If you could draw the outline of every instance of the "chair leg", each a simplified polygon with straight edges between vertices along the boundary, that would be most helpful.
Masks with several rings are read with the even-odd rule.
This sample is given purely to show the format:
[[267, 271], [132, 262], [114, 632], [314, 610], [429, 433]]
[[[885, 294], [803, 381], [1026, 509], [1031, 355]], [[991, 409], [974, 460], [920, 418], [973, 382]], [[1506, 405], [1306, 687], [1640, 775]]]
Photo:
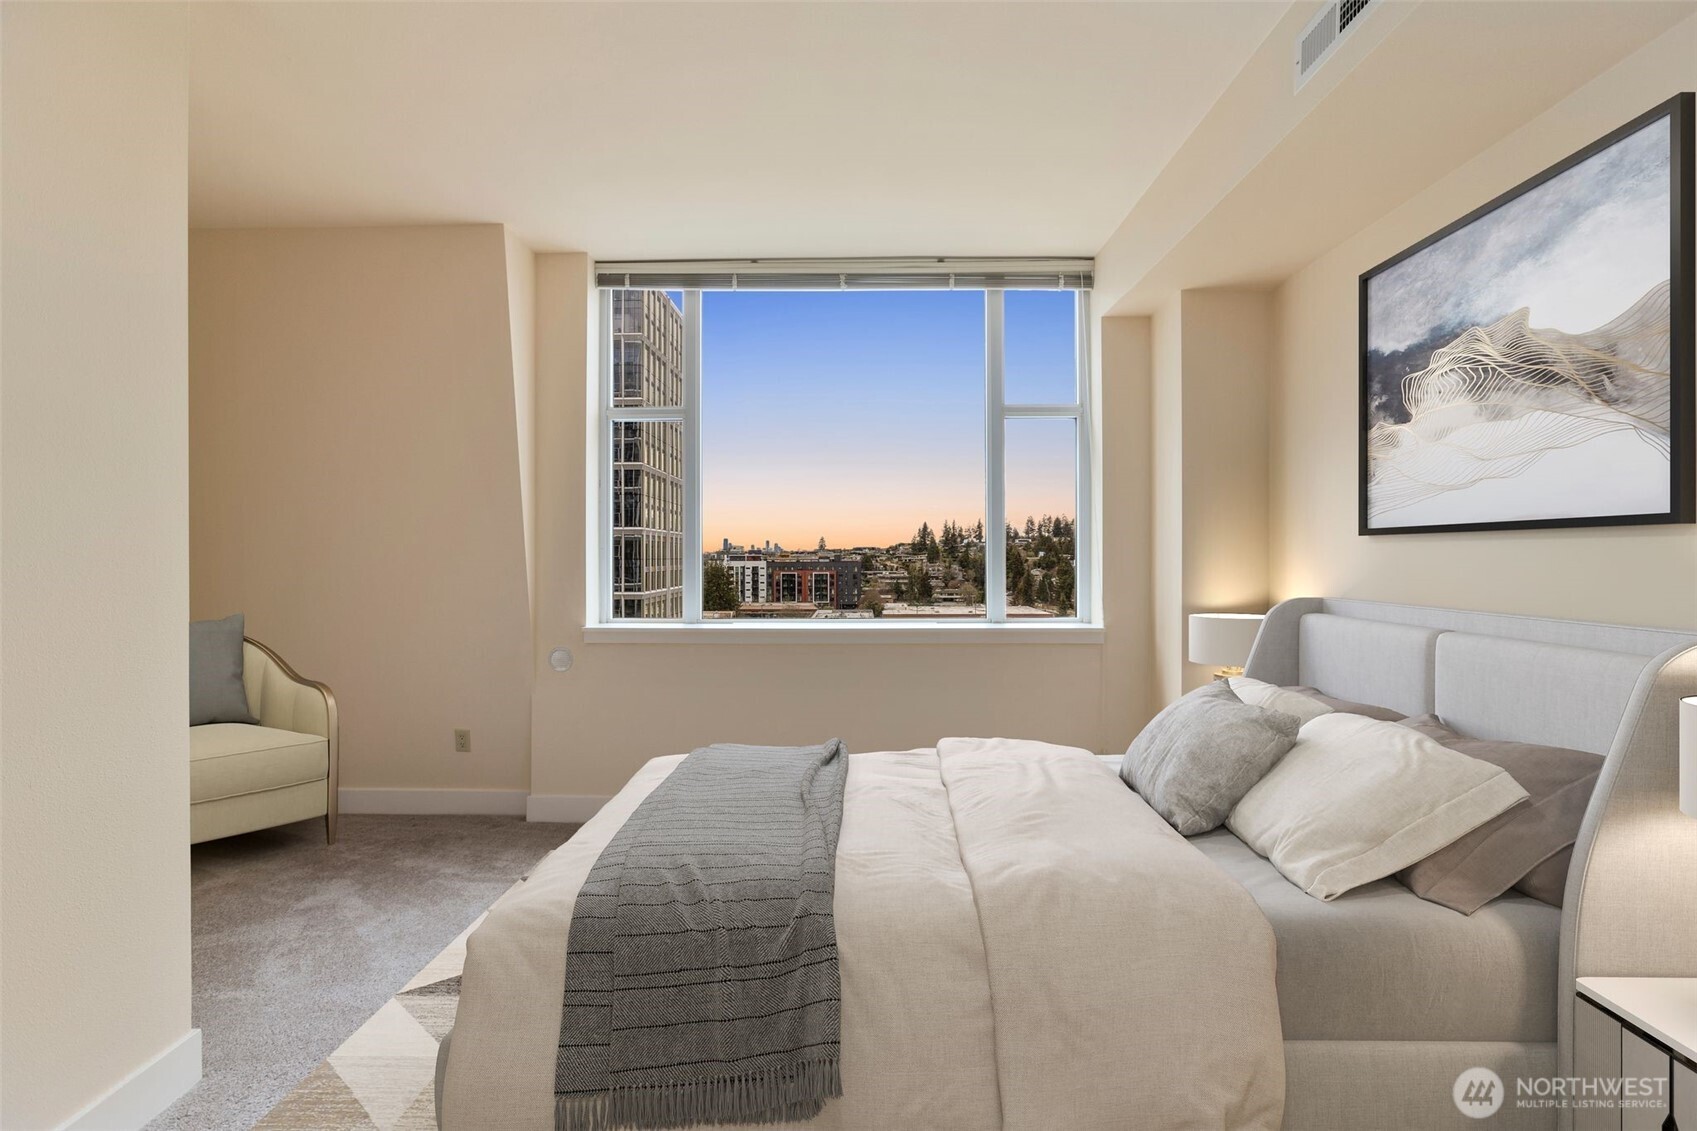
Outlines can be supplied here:
[[328, 804], [325, 819], [326, 845], [334, 845], [336, 839], [338, 808], [333, 795]]

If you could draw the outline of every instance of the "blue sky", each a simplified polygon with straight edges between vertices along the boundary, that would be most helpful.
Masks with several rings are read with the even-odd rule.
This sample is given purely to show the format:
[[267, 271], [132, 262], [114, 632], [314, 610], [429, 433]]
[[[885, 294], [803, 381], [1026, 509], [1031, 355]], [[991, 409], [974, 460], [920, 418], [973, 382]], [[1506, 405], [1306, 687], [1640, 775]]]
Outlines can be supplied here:
[[[907, 539], [921, 521], [975, 523], [983, 518], [984, 295], [970, 291], [764, 292], [705, 292], [702, 342], [704, 543], [714, 549], [723, 537], [741, 545], [771, 540], [792, 548], [812, 548], [822, 536], [833, 546], [884, 545]], [[1009, 400], [1029, 403], [1071, 400], [1074, 365], [1073, 295], [1069, 292], [1009, 292], [1006, 297], [1005, 364]], [[1073, 427], [1069, 421], [1012, 421], [1008, 444], [1009, 515], [1022, 521], [1026, 512], [1073, 513]]]

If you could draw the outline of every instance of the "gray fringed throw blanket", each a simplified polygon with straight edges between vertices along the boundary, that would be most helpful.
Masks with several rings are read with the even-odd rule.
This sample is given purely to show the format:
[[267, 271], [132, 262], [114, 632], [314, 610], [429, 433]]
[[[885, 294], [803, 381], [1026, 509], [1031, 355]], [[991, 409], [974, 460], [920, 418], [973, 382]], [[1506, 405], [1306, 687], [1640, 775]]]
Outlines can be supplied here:
[[839, 740], [816, 747], [784, 748], [718, 745], [694, 751], [642, 802], [605, 848], [576, 898], [569, 935], [555, 1086], [558, 1131], [796, 1121], [811, 1118], [841, 1092], [839, 1064], [840, 996], [832, 892], [847, 756]]

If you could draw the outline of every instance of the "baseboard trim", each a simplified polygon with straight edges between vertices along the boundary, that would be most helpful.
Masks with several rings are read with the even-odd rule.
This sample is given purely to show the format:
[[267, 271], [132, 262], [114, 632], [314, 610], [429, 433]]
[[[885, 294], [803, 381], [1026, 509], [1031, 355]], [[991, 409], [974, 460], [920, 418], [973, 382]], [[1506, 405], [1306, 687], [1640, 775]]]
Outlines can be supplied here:
[[345, 814], [476, 815], [526, 816], [528, 793], [523, 790], [396, 788], [344, 788], [338, 790], [340, 811]]
[[142, 1128], [195, 1086], [202, 1076], [202, 1037], [200, 1029], [191, 1029], [151, 1061], [134, 1071], [111, 1090], [60, 1126], [59, 1131], [110, 1131], [115, 1128]]
[[607, 796], [587, 795], [540, 794], [531, 793], [528, 798], [525, 813], [527, 821], [581, 824], [593, 817], [611, 798]]

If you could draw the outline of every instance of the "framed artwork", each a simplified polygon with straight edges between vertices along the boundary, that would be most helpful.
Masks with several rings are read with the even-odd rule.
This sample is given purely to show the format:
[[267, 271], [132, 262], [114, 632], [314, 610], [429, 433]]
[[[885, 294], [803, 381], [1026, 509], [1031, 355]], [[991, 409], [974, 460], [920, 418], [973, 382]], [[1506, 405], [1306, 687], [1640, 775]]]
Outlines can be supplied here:
[[1693, 246], [1693, 94], [1684, 92], [1360, 276], [1360, 534], [1377, 534], [1694, 522]]

